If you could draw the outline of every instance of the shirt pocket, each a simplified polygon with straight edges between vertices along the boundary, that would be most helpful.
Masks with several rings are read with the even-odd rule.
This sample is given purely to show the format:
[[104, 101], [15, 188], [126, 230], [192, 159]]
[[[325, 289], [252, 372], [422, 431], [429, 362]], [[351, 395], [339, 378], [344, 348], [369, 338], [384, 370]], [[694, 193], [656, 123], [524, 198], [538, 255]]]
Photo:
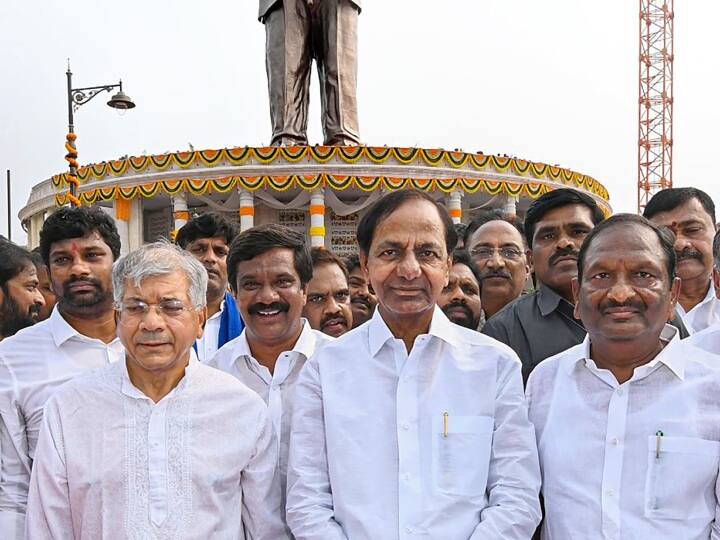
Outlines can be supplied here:
[[648, 462], [645, 489], [645, 516], [649, 518], [682, 519], [714, 519], [716, 505], [714, 492], [717, 479], [720, 454], [720, 442], [688, 437], [660, 437], [660, 450], [658, 458], [657, 447], [658, 441], [656, 436], [648, 436]]
[[432, 465], [434, 485], [441, 492], [452, 495], [469, 496], [485, 494], [494, 427], [494, 418], [487, 416], [456, 416], [445, 413], [438, 413], [433, 417], [432, 428]]

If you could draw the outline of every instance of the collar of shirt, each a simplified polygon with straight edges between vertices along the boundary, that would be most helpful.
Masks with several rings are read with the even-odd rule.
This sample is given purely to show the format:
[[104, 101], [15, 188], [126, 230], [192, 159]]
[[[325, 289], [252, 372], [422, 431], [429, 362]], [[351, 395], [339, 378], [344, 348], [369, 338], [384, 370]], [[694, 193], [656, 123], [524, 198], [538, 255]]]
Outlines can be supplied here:
[[[271, 377], [269, 371], [258, 363], [252, 354], [246, 335], [247, 326], [237, 339], [233, 352], [233, 358], [239, 358], [244, 357], [248, 362], [249, 366], [258, 372], [258, 367], [263, 367], [263, 369], [259, 371], [263, 378], [268, 377], [282, 382], [292, 369], [292, 361], [287, 367], [287, 372], [283, 374], [277, 372], [277, 365], [275, 374]], [[287, 353], [296, 353], [291, 356], [301, 355], [307, 360], [315, 351], [317, 338], [314, 333], [308, 322], [305, 318], [301, 318], [302, 330], [298, 339], [290, 351], [284, 351], [280, 356]]]
[[221, 303], [219, 310], [207, 319], [206, 323], [212, 320], [220, 318], [221, 315], [225, 307], [225, 301], [224, 299]]
[[571, 304], [551, 288], [539, 281], [538, 290], [536, 297], [536, 301], [541, 313], [545, 317], [556, 310], [557, 310], [562, 301], [572, 307], [572, 304]]
[[718, 300], [716, 297], [713, 283], [710, 281], [707, 292], [704, 298], [687, 313], [682, 306], [678, 303], [676, 309], [686, 327], [690, 334], [699, 332], [719, 321], [720, 315], [718, 308]]
[[[680, 343], [678, 329], [666, 323], [659, 338], [667, 344], [651, 361], [644, 365], [636, 368], [631, 380], [638, 380], [647, 376], [661, 363], [668, 367], [680, 380], [684, 380], [685, 368], [687, 358], [680, 352], [676, 351]], [[566, 364], [567, 373], [570, 375], [575, 366], [582, 361], [586, 367], [606, 382], [610, 382], [613, 386], [617, 385], [617, 380], [609, 374], [608, 370], [598, 368], [595, 362], [590, 358], [590, 337], [588, 333], [579, 349], [581, 353], [575, 360]]]
[[[372, 357], [376, 356], [381, 349], [388, 341], [398, 339], [394, 336], [382, 317], [379, 309], [376, 309], [369, 323], [368, 332], [369, 347]], [[440, 339], [449, 344], [454, 346], [458, 344], [460, 340], [456, 325], [449, 320], [436, 304], [433, 315], [427, 335]]]
[[[49, 318], [49, 328], [56, 347], [59, 347], [72, 338], [78, 338], [82, 340], [97, 342], [102, 342], [95, 338], [91, 338], [80, 333], [71, 326], [63, 317], [60, 313], [57, 304], [53, 309]], [[114, 340], [106, 345], [113, 348], [120, 344], [118, 336]]]
[[[123, 353], [118, 369], [120, 373], [120, 389], [123, 394], [129, 397], [136, 399], [148, 400], [150, 399], [131, 382], [127, 368], [127, 362], [126, 353]], [[188, 384], [199, 364], [195, 351], [191, 347], [189, 362], [185, 369], [183, 378], [178, 383], [163, 399], [164, 400], [176, 393], [176, 390], [184, 388]]]

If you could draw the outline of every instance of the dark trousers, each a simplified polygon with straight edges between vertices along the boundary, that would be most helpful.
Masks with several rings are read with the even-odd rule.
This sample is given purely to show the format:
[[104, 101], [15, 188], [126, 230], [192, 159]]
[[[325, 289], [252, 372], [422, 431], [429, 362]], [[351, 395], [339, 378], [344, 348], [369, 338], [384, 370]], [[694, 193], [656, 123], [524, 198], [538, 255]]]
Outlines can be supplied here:
[[316, 6], [309, 7], [305, 0], [284, 0], [264, 18], [266, 30], [266, 61], [273, 132], [271, 145], [307, 144], [307, 128], [311, 66], [314, 58], [317, 64], [320, 86], [323, 123], [324, 143], [330, 145], [346, 145], [359, 144], [359, 136], [356, 93], [357, 81], [357, 30], [358, 8], [348, 0], [316, 0]]

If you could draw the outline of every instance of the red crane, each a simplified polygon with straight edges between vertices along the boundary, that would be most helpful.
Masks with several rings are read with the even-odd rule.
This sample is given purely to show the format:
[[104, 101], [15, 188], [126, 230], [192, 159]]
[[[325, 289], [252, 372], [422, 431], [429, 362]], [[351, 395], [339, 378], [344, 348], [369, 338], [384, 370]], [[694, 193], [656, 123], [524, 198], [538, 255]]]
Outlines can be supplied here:
[[672, 129], [673, 107], [673, 66], [674, 56], [673, 41], [674, 19], [673, 0], [640, 0], [639, 65], [639, 126], [638, 149], [638, 213], [641, 213], [653, 194], [660, 190], [672, 187], [672, 165], [673, 133]]

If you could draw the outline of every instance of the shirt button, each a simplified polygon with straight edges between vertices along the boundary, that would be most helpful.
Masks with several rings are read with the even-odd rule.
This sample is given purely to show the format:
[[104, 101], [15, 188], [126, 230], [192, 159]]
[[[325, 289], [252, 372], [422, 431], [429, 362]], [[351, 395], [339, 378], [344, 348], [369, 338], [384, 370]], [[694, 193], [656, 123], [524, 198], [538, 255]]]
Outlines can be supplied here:
[[623, 389], [621, 388], [617, 388], [616, 392], [618, 396], [622, 396], [623, 394]]
[[411, 534], [413, 533], [413, 529], [409, 526], [405, 528], [405, 533], [407, 534]]
[[405, 422], [406, 423], [403, 423], [401, 427], [402, 427], [403, 430], [409, 430], [410, 426], [409, 423]]
[[613, 438], [611, 442], [613, 446], [617, 446], [619, 443], [619, 442], [618, 438]]
[[411, 477], [411, 475], [410, 473], [406, 473], [403, 475], [403, 479], [407, 481], [410, 481]]
[[611, 497], [615, 495], [615, 491], [614, 489], [610, 489], [607, 491], [607, 495]]

